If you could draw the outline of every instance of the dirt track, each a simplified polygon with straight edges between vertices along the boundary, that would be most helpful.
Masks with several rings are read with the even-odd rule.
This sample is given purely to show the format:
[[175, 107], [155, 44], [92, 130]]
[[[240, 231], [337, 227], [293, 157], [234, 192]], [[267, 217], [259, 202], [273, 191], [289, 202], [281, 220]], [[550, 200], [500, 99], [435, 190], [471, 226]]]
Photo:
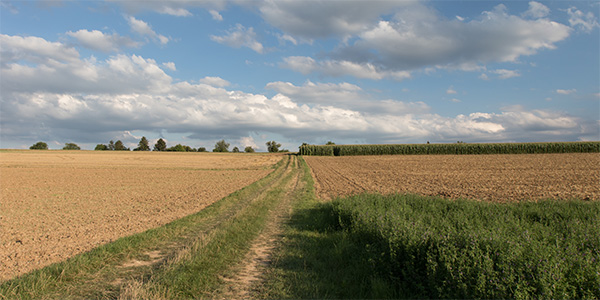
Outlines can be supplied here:
[[153, 228], [198, 211], [217, 200], [265, 176], [273, 170], [269, 167], [280, 160], [282, 156], [237, 154], [98, 152], [76, 151], [16, 151], [0, 153], [0, 186], [2, 190], [0, 245], [0, 281], [13, 277], [67, 258], [118, 238]]
[[366, 156], [327, 157], [309, 156], [305, 158], [313, 172], [319, 197], [326, 199], [368, 191], [385, 194], [399, 192], [404, 192], [458, 198], [467, 198], [502, 202], [511, 201], [534, 200], [547, 198], [560, 199], [578, 198], [583, 199], [600, 200], [600, 153], [588, 154], [537, 154], [515, 155], [452, 155]]

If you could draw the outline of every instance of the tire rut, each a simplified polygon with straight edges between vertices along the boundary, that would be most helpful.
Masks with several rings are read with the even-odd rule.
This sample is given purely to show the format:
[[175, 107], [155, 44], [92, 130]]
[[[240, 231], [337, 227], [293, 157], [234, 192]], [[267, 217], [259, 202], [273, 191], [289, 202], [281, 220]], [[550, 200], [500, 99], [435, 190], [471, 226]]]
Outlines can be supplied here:
[[222, 278], [225, 283], [224, 287], [217, 292], [216, 299], [253, 299], [256, 288], [260, 286], [264, 279], [263, 276], [264, 270], [271, 264], [272, 254], [277, 244], [281, 237], [284, 222], [290, 218], [291, 214], [291, 203], [293, 200], [296, 192], [301, 184], [298, 160], [295, 156], [290, 156], [293, 161], [293, 165], [289, 171], [294, 172], [292, 180], [285, 185], [286, 192], [283, 198], [273, 211], [259, 236], [253, 241], [250, 249], [242, 263], [234, 267], [235, 273], [231, 276]]

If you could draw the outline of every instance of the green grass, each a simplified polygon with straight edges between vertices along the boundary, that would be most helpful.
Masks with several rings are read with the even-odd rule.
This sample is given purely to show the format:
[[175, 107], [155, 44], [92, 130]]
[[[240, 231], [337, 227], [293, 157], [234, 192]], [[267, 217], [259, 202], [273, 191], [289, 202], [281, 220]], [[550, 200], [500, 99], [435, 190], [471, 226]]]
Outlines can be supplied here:
[[267, 274], [268, 280], [261, 292], [263, 298], [501, 298], [527, 299], [531, 298], [600, 299], [600, 203], [574, 200], [512, 203], [491, 203], [468, 200], [452, 200], [412, 195], [399, 195], [385, 196], [368, 194], [339, 199], [329, 203], [321, 203], [315, 200], [313, 192], [307, 191], [304, 201], [300, 202], [286, 230], [284, 239]]
[[[274, 166], [275, 170], [264, 178], [228, 196], [197, 213], [172, 222], [164, 226], [149, 230], [142, 233], [122, 238], [71, 258], [63, 262], [51, 265], [5, 282], [0, 285], [0, 299], [66, 299], [89, 298], [116, 298], [120, 292], [120, 287], [110, 284], [115, 278], [123, 277], [122, 270], [119, 266], [130, 259], [143, 257], [146, 252], [157, 249], [167, 251], [173, 245], [190, 248], [199, 247], [199, 237], [204, 237], [203, 241], [207, 241], [217, 235], [215, 232], [231, 225], [231, 220], [253, 205], [254, 200], [259, 197], [283, 176], [285, 169], [289, 164], [289, 159], [284, 158]], [[148, 278], [148, 274], [157, 271], [150, 268], [142, 268], [126, 274], [128, 278]]]

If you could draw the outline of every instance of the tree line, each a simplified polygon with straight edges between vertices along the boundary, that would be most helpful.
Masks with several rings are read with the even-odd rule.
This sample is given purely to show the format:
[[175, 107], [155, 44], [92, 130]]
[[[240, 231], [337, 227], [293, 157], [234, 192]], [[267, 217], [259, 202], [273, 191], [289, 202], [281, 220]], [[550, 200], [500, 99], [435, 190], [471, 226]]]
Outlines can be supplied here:
[[[132, 150], [135, 151], [163, 151], [186, 152], [208, 152], [205, 147], [193, 148], [186, 145], [178, 144], [168, 148], [166, 142], [161, 138], [157, 141], [152, 149], [150, 147], [149, 142], [144, 135], [139, 142], [137, 147]], [[112, 140], [107, 144], [97, 144], [94, 150], [99, 151], [131, 151], [131, 149], [125, 146], [120, 139], [115, 142]], [[236, 145], [231, 151], [229, 150], [230, 144], [223, 140], [217, 141], [212, 152], [229, 152], [238, 153], [242, 152]], [[281, 144], [274, 141], [270, 141], [266, 143], [268, 152], [290, 152], [286, 149], [280, 149]], [[29, 149], [36, 150], [48, 150], [48, 144], [40, 141], [31, 146]], [[80, 147], [74, 143], [66, 143], [62, 150], [80, 150]], [[243, 152], [248, 153], [255, 153], [255, 148], [248, 146], [244, 148]]]

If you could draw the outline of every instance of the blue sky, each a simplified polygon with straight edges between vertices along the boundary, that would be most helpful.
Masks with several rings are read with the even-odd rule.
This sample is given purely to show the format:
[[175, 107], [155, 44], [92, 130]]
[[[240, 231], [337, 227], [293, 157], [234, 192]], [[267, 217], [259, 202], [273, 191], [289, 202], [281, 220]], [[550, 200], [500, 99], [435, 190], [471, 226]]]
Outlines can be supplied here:
[[97, 144], [119, 139], [133, 148], [144, 135], [153, 143], [159, 138], [165, 138], [169, 147], [179, 143], [211, 150], [217, 140], [224, 139], [236, 147], [252, 146], [259, 151], [266, 151], [265, 141], [275, 140], [294, 152], [301, 143], [383, 143], [524, 142], [600, 140], [600, 65], [599, 2], [593, 1], [276, 1], [0, 1], [0, 148], [27, 148], [38, 141], [46, 141], [51, 149], [59, 149], [69, 141], [91, 150]]

